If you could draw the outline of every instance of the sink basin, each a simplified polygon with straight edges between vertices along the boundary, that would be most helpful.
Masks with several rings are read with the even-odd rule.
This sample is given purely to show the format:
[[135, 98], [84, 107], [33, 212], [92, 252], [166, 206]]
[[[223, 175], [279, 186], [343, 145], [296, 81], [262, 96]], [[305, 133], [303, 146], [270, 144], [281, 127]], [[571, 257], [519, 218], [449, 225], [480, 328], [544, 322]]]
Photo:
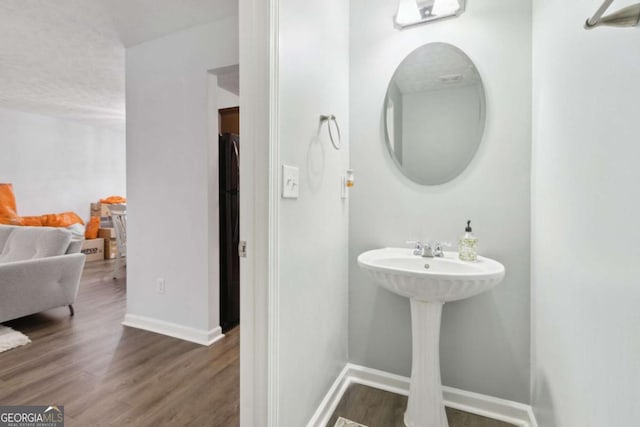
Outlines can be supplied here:
[[443, 403], [439, 357], [439, 340], [442, 309], [444, 303], [471, 297], [491, 289], [502, 281], [506, 272], [504, 266], [495, 260], [483, 257], [474, 262], [459, 261], [457, 252], [445, 252], [443, 257], [429, 258], [413, 255], [413, 249], [385, 248], [362, 253], [358, 258], [358, 265], [370, 275], [374, 281], [383, 287], [395, 293], [410, 299], [412, 338], [412, 366], [409, 396], [404, 421], [406, 427], [449, 427]]
[[426, 258], [414, 255], [412, 249], [398, 248], [385, 248], [365, 252], [358, 257], [358, 265], [368, 272], [375, 281], [387, 289], [402, 296], [423, 301], [446, 302], [464, 299], [487, 291], [502, 281], [505, 273], [505, 267], [498, 262], [488, 258], [479, 257], [477, 262], [467, 262], [459, 260], [457, 252], [445, 252], [445, 256], [441, 258]]

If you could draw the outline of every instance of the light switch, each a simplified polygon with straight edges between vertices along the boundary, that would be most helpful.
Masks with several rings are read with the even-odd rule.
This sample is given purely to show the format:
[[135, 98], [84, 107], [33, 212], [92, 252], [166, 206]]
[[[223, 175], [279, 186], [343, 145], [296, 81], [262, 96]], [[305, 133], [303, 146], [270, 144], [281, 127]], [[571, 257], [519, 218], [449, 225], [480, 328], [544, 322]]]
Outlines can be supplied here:
[[299, 195], [299, 169], [293, 166], [283, 165], [282, 168], [282, 198], [292, 198], [296, 199]]

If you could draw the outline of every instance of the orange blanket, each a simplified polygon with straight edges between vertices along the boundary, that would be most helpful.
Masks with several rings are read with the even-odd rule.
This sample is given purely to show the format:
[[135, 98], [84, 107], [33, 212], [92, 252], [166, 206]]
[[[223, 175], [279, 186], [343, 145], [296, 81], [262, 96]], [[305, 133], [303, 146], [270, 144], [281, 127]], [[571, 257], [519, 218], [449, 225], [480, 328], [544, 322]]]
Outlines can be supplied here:
[[4, 184], [0, 183], [0, 224], [28, 226], [64, 227], [68, 227], [74, 224], [84, 224], [83, 220], [73, 212], [66, 212], [58, 214], [48, 214], [40, 216], [20, 217], [17, 213], [16, 202], [12, 184]]
[[0, 224], [13, 225], [21, 225], [22, 221], [17, 212], [16, 203], [14, 194], [12, 184], [0, 184]]
[[96, 239], [98, 236], [98, 234], [100, 226], [100, 217], [91, 217], [86, 227], [85, 232], [85, 239]]
[[126, 204], [126, 198], [121, 196], [112, 196], [102, 199], [100, 199], [100, 203], [107, 204]]

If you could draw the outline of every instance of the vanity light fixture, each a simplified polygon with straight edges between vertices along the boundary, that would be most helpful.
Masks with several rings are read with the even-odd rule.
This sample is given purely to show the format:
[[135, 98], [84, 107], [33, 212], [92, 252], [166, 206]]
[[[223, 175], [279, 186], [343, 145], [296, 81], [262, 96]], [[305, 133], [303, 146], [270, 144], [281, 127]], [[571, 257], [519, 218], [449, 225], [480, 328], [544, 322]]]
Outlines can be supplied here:
[[394, 19], [396, 28], [401, 29], [412, 26], [461, 15], [465, 10], [465, 6], [466, 0], [399, 0], [398, 10]]

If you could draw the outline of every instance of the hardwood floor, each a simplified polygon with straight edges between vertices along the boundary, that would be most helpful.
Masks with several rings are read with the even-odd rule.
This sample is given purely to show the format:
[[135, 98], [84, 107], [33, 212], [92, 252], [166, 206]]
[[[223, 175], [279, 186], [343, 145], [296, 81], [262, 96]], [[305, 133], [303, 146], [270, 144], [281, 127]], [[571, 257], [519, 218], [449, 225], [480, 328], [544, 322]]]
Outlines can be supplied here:
[[[333, 427], [340, 416], [368, 427], [404, 427], [403, 418], [407, 402], [407, 397], [358, 384], [353, 384], [347, 389], [326, 427]], [[449, 427], [515, 427], [510, 424], [446, 407]]]
[[[71, 317], [67, 308], [63, 307], [3, 323], [31, 337], [32, 343], [0, 354], [0, 405], [64, 405], [66, 427], [110, 426], [190, 426], [233, 427], [239, 426], [239, 327], [231, 330], [224, 339], [209, 348], [165, 336], [122, 326], [121, 322], [124, 316], [126, 284], [124, 279], [112, 280], [113, 261], [86, 263], [75, 308], [75, 316]], [[339, 416], [372, 427], [405, 427], [402, 420], [406, 404], [406, 397], [360, 385], [352, 385], [344, 395], [327, 427], [333, 427]], [[450, 427], [514, 427], [506, 423], [447, 408]]]
[[70, 318], [68, 308], [64, 307], [3, 323], [31, 337], [32, 343], [0, 354], [0, 405], [64, 405], [66, 426], [192, 426], [233, 427], [239, 425], [239, 327], [228, 332], [225, 338], [212, 346], [206, 347], [161, 335], [121, 326], [125, 311], [125, 279], [111, 279], [113, 261], [99, 261], [86, 264], [75, 309], [75, 316]]

